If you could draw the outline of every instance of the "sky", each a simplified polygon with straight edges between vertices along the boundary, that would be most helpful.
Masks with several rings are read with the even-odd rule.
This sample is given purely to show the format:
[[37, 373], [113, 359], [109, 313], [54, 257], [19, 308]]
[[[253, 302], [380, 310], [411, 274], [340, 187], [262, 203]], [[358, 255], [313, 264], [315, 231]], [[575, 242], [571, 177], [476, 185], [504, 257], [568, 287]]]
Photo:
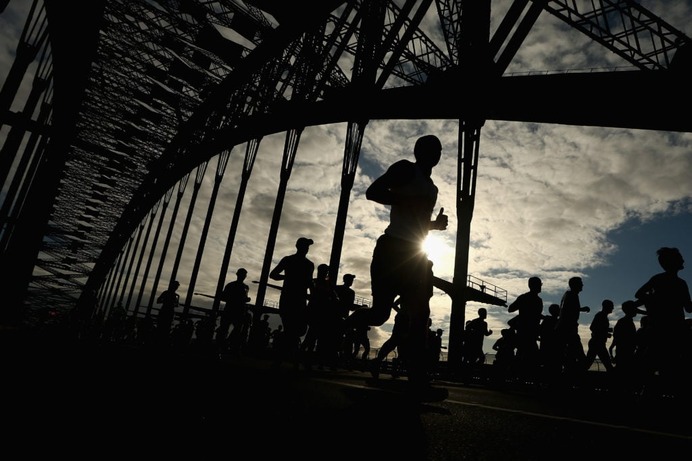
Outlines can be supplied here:
[[[661, 271], [655, 251], [662, 246], [678, 247], [689, 264], [679, 275], [692, 282], [692, 134], [487, 120], [482, 128], [474, 215], [471, 224], [468, 274], [507, 290], [508, 304], [528, 290], [528, 277], [539, 276], [543, 282], [544, 314], [549, 304], [559, 303], [571, 276], [581, 276], [585, 282], [580, 303], [592, 309], [580, 317], [580, 333], [585, 344], [589, 340], [589, 324], [604, 299], [611, 299], [617, 308], [610, 317], [612, 326], [623, 315], [619, 306], [653, 275]], [[370, 298], [369, 264], [376, 239], [388, 224], [388, 208], [365, 199], [365, 190], [389, 165], [400, 159], [413, 160], [412, 149], [417, 137], [435, 133], [443, 143], [443, 157], [431, 176], [440, 190], [435, 215], [443, 206], [451, 224], [446, 231], [431, 231], [437, 243], [430, 255], [437, 276], [452, 281], [457, 217], [455, 208], [458, 122], [453, 120], [372, 121], [367, 124], [349, 208], [339, 277], [348, 272], [356, 275], [353, 287], [359, 297]], [[308, 256], [316, 265], [329, 262], [340, 189], [340, 177], [346, 127], [344, 123], [304, 129], [285, 197], [272, 264], [295, 251], [295, 240], [303, 235], [314, 240]], [[259, 280], [277, 191], [284, 137], [282, 133], [262, 139], [247, 191], [229, 269], [229, 282], [238, 267], [246, 267], [249, 281]], [[539, 19], [507, 72], [583, 70], [626, 66], [619, 58], [545, 13]], [[233, 149], [220, 192], [219, 205], [213, 217], [195, 292], [214, 293], [242, 170], [245, 145]], [[0, 81], [4, 81], [23, 22], [21, 11], [28, 7], [29, 1], [12, 0], [0, 18]], [[691, 37], [692, 1], [651, 0], [638, 2]], [[492, 333], [483, 346], [487, 353], [512, 315], [504, 307], [467, 303], [466, 319], [475, 318], [478, 307], [486, 307]], [[443, 345], [448, 342], [451, 299], [437, 289], [430, 304], [433, 329], [443, 328]], [[189, 238], [200, 235], [216, 164], [213, 159], [208, 168]], [[178, 277], [184, 295], [195, 254], [187, 249]], [[377, 348], [389, 335], [393, 319], [369, 332], [372, 346]], [[659, 88], [632, 92], [632, 98], [669, 97], [674, 111], [674, 96]], [[562, 97], [567, 111], [572, 104], [593, 104], [594, 111], [609, 101], [572, 101], [566, 87]], [[267, 288], [266, 301], [278, 300], [278, 291]], [[508, 3], [494, 0], [493, 11], [502, 11]], [[193, 303], [204, 307], [209, 300], [195, 296]], [[257, 285], [250, 282], [250, 297], [255, 298]], [[170, 244], [176, 245], [177, 233]]]

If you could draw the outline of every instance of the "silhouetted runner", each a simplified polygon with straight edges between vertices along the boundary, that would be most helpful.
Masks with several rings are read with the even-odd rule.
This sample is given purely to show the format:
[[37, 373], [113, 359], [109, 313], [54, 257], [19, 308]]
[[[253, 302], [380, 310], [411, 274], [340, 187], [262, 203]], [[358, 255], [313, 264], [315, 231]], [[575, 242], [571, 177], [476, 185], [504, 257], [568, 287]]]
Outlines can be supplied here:
[[342, 319], [346, 319], [356, 307], [355, 302], [355, 292], [352, 287], [354, 280], [357, 277], [353, 274], [348, 273], [343, 275], [342, 279], [343, 283], [336, 286], [335, 291], [338, 297], [338, 306], [339, 314]]
[[559, 350], [559, 344], [557, 340], [556, 329], [560, 308], [559, 304], [554, 303], [548, 306], [548, 315], [544, 315], [540, 323], [539, 333], [540, 347], [539, 345], [540, 358], [543, 374], [552, 377], [559, 371], [561, 366]]
[[584, 365], [584, 369], [588, 371], [597, 357], [609, 373], [614, 370], [609, 351], [607, 347], [607, 341], [612, 335], [612, 329], [610, 325], [608, 317], [614, 310], [614, 303], [608, 299], [602, 300], [602, 307], [600, 311], [595, 314], [590, 326], [591, 337], [588, 343], [588, 348]]
[[649, 365], [655, 367], [650, 372], [658, 371], [665, 385], [672, 388], [677, 388], [684, 377], [683, 352], [687, 346], [688, 331], [685, 324], [685, 312], [692, 313], [692, 302], [689, 289], [686, 281], [678, 276], [678, 272], [684, 268], [684, 259], [677, 248], [661, 247], [657, 252], [658, 261], [664, 272], [654, 275], [636, 291], [635, 295], [639, 305], [643, 304], [650, 322]]
[[556, 338], [559, 344], [560, 356], [563, 371], [570, 372], [581, 371], [586, 357], [578, 330], [580, 313], [583, 312], [590, 312], [590, 308], [586, 306], [582, 307], [580, 303], [579, 294], [583, 289], [584, 284], [581, 277], [571, 277], [568, 282], [569, 288], [563, 295], [560, 305], [560, 310], [556, 327]]
[[180, 285], [179, 281], [172, 281], [168, 289], [162, 292], [157, 299], [157, 303], [161, 305], [157, 318], [156, 323], [157, 341], [160, 346], [168, 347], [169, 345], [171, 328], [174, 320], [175, 309], [179, 304], [179, 294], [176, 292]]
[[517, 316], [513, 322], [512, 326], [515, 330], [516, 357], [515, 362], [518, 371], [531, 373], [535, 372], [539, 362], [539, 353], [538, 340], [541, 320], [543, 315], [543, 301], [539, 294], [542, 290], [542, 282], [539, 277], [533, 276], [528, 279], [528, 285], [529, 291], [518, 296], [516, 300], [508, 306], [508, 312], [518, 312]]
[[[247, 270], [243, 268], [239, 268], [236, 273], [236, 280], [229, 282], [224, 288], [221, 295], [221, 300], [226, 303], [220, 317], [220, 323], [216, 333], [216, 342], [220, 350], [228, 349], [234, 352], [239, 352], [243, 343], [243, 339], [242, 335], [245, 316], [248, 310], [247, 303], [252, 299], [248, 296], [249, 290], [249, 286], [243, 282], [247, 276]], [[233, 328], [229, 336], [229, 331], [232, 326]]]
[[472, 365], [485, 364], [485, 353], [483, 347], [484, 340], [486, 336], [490, 336], [493, 332], [489, 328], [486, 320], [487, 316], [487, 309], [482, 307], [477, 310], [478, 316], [471, 320], [467, 321], [465, 329], [465, 335], [464, 358], [465, 362]]
[[404, 340], [399, 346], [400, 352], [405, 355], [408, 366], [408, 378], [414, 393], [425, 394], [429, 388], [426, 361], [427, 322], [430, 312], [429, 301], [432, 294], [432, 266], [421, 246], [430, 229], [443, 230], [447, 228], [448, 218], [441, 209], [436, 218], [431, 220], [439, 191], [431, 178], [432, 168], [437, 165], [441, 157], [442, 147], [440, 140], [435, 135], [426, 135], [417, 139], [413, 153], [416, 161], [401, 160], [391, 165], [385, 173], [374, 181], [366, 192], [366, 197], [370, 200], [390, 207], [390, 223], [376, 243], [371, 264], [372, 307], [368, 309], [358, 309], [347, 320], [347, 328], [362, 325], [380, 326], [389, 319], [396, 295], [401, 296], [401, 310], [406, 312], [407, 330]]
[[495, 356], [493, 364], [493, 368], [497, 371], [496, 376], [501, 379], [504, 379], [508, 377], [510, 373], [514, 373], [514, 368], [516, 344], [516, 332], [511, 328], [505, 328], [500, 331], [501, 336], [495, 342], [492, 347], [495, 352]]
[[321, 263], [317, 268], [317, 275], [313, 280], [310, 298], [307, 305], [307, 311], [308, 329], [301, 345], [301, 351], [304, 355], [304, 364], [309, 370], [312, 366], [313, 359], [317, 360], [319, 367], [328, 366], [332, 369], [336, 367], [338, 359], [338, 347], [341, 343], [341, 319], [338, 312], [338, 298], [329, 277], [329, 266]]
[[358, 307], [355, 304], [355, 292], [352, 287], [355, 278], [354, 274], [347, 273], [342, 276], [343, 283], [335, 286], [335, 291], [338, 298], [338, 307], [339, 322], [338, 326], [339, 332], [339, 342], [338, 347], [341, 360], [344, 364], [350, 364], [352, 358], [356, 331], [355, 329], [346, 330], [346, 320], [351, 313]]
[[614, 362], [614, 368], [616, 377], [621, 389], [625, 389], [633, 391], [639, 388], [640, 375], [638, 377], [637, 365], [635, 360], [635, 356], [637, 344], [637, 329], [634, 320], [637, 314], [645, 314], [645, 311], [638, 309], [634, 301], [629, 300], [622, 303], [622, 310], [625, 315], [616, 321], [613, 331], [613, 338], [609, 348], [609, 352]]
[[278, 367], [285, 358], [293, 361], [294, 366], [298, 367], [300, 338], [307, 332], [307, 303], [313, 284], [314, 263], [306, 257], [310, 246], [314, 243], [312, 239], [301, 237], [296, 240], [296, 253], [283, 257], [277, 265], [270, 272], [269, 276], [272, 280], [283, 281], [279, 304], [279, 312], [284, 330], [282, 341], [282, 350], [276, 356], [274, 365]]

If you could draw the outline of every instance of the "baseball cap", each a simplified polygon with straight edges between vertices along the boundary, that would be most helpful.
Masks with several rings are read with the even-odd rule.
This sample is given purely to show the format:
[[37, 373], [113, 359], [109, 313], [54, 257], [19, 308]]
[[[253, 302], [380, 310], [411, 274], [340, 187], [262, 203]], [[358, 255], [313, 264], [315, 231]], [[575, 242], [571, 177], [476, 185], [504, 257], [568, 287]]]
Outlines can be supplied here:
[[357, 277], [353, 274], [346, 274], [342, 277], [345, 279], [354, 279]]
[[308, 245], [312, 245], [314, 242], [313, 240], [305, 237], [299, 237], [296, 242], [296, 246]]

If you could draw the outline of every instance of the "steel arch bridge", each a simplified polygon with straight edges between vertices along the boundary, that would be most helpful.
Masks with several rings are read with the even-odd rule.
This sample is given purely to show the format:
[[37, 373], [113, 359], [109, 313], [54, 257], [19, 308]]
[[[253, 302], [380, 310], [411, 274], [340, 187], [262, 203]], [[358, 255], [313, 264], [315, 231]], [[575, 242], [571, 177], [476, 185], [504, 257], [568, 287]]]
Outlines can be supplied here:
[[[259, 143], [268, 134], [285, 133], [281, 178], [256, 303], [262, 306], [285, 191], [303, 130], [309, 126], [346, 123], [340, 200], [330, 262], [333, 273], [339, 270], [344, 226], [364, 132], [370, 120], [441, 119], [459, 120], [457, 207], [458, 222], [451, 329], [463, 328], [470, 228], [473, 211], [480, 132], [486, 120], [501, 120], [691, 132], [692, 120], [670, 110], [669, 101], [654, 94], [658, 88], [675, 89], [679, 106], [690, 107], [691, 38], [632, 0], [508, 0], [504, 2], [448, 0], [330, 0], [310, 1], [96, 0], [86, 3], [73, 19], [58, 0], [35, 0], [17, 45], [15, 60], [0, 91], [1, 122], [6, 134], [0, 158], [3, 186], [2, 269], [8, 280], [3, 318], [18, 319], [35, 305], [79, 306], [93, 293], [111, 306], [127, 284], [136, 292], [137, 275], [135, 241], [148, 238], [158, 213], [161, 219], [170, 202], [176, 208], [190, 181], [195, 195], [210, 160], [219, 158], [214, 181], [221, 182], [233, 146], [246, 145], [238, 205], [252, 172]], [[627, 68], [511, 74], [508, 69], [540, 15], [550, 15], [588, 38]], [[236, 206], [218, 285], [223, 286], [241, 206]], [[566, 106], [566, 100], [610, 101], [595, 111], [588, 104]], [[613, 88], [648, 88], [640, 96]], [[450, 335], [450, 360], [459, 347]], [[22, 81], [32, 83], [20, 103]], [[154, 238], [165, 233], [160, 226], [153, 231]], [[202, 255], [203, 243], [197, 251], [196, 267]], [[146, 268], [157, 265], [150, 255]]]

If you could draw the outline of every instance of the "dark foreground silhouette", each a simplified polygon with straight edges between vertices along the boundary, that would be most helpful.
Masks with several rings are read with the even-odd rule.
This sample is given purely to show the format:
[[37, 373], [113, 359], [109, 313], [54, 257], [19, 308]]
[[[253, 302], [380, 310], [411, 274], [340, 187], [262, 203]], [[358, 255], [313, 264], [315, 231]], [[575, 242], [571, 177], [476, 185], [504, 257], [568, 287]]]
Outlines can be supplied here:
[[202, 354], [167, 355], [121, 345], [43, 342], [34, 337], [19, 338], [3, 332], [2, 351], [13, 350], [12, 359], [3, 354], [4, 439], [6, 449], [30, 455], [153, 456], [194, 456], [200, 460], [226, 453], [243, 453], [254, 458], [295, 457], [302, 459], [393, 459], [436, 460], [463, 459], [494, 460], [549, 460], [566, 445], [577, 458], [598, 453], [601, 457], [647, 459], [664, 449], [676, 453], [689, 449], [692, 438], [688, 401], [665, 397], [635, 398], [618, 390], [598, 389], [599, 379], [591, 387], [552, 389], [537, 387], [496, 388], [490, 380], [473, 383], [439, 380], [436, 384], [450, 390], [449, 400], [429, 403], [411, 399], [405, 379], [372, 379], [369, 373], [358, 371], [297, 372], [290, 366], [274, 369], [271, 360], [230, 354], [214, 359]]

